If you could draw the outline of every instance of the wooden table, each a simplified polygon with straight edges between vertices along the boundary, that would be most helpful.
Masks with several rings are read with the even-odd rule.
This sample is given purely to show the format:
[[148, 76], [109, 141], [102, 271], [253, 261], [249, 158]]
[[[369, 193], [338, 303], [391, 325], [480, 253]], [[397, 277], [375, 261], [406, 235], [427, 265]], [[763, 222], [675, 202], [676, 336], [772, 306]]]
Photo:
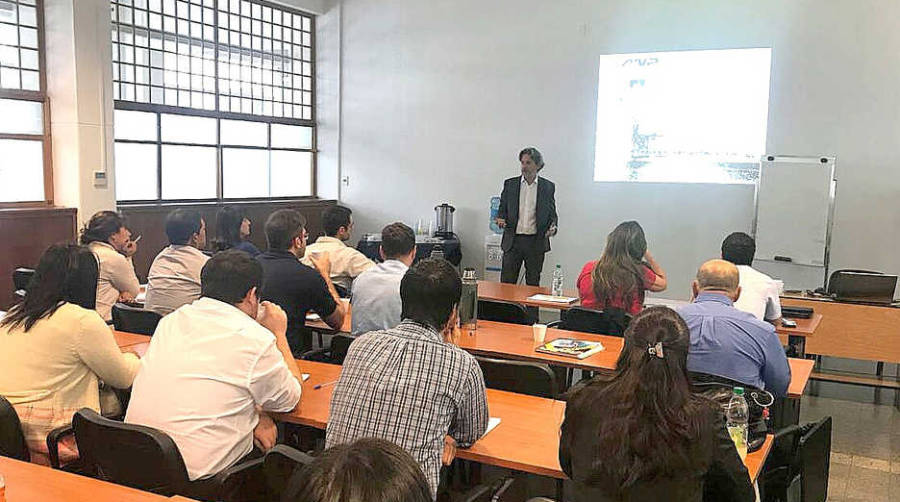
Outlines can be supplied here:
[[[580, 305], [580, 301], [568, 304], [548, 302], [540, 302], [527, 299], [536, 294], [550, 294], [550, 289], [546, 287], [511, 284], [482, 280], [478, 282], [478, 298], [481, 299], [506, 301], [513, 302], [529, 306], [560, 310], [566, 310], [574, 306]], [[578, 290], [566, 290], [563, 295], [575, 298], [579, 298]]]
[[[459, 341], [459, 346], [470, 353], [491, 357], [544, 363], [589, 371], [609, 372], [615, 369], [617, 360], [623, 347], [623, 338], [603, 335], [594, 335], [551, 328], [547, 330], [546, 341], [562, 337], [568, 337], [591, 341], [600, 341], [605, 349], [582, 360], [535, 351], [531, 327], [487, 321], [479, 321], [475, 335], [462, 334]], [[805, 359], [789, 358], [792, 376], [788, 391], [788, 398], [801, 398], [813, 369], [814, 361]], [[137, 345], [149, 343], [150, 336], [114, 331], [118, 345], [123, 348], [138, 349]]]
[[[488, 389], [487, 397], [490, 416], [502, 419], [497, 427], [469, 448], [458, 450], [457, 456], [462, 459], [560, 479], [565, 478], [558, 461], [559, 441], [559, 427], [562, 423], [566, 404], [562, 401]], [[303, 385], [300, 404], [296, 410], [290, 413], [273, 415], [276, 420], [324, 429], [327, 423], [331, 397], [335, 385], [328, 385], [315, 391], [314, 385], [336, 381], [340, 375], [340, 366], [306, 361], [298, 361], [302, 371], [311, 375]], [[754, 481], [759, 473], [771, 447], [771, 436], [763, 448], [747, 457], [746, 464]]]
[[[562, 479], [564, 475], [558, 462], [559, 428], [564, 416], [566, 402], [489, 389], [487, 393], [490, 415], [501, 419], [501, 423], [487, 435], [470, 448], [457, 451], [459, 458], [540, 475]], [[335, 385], [328, 385], [314, 390], [315, 385], [336, 382], [340, 375], [341, 367], [337, 365], [298, 360], [301, 371], [310, 374], [310, 378], [302, 383], [301, 400], [296, 410], [290, 413], [273, 415], [279, 420], [325, 430], [328, 420], [331, 396]], [[746, 464], [754, 480], [761, 469], [771, 445], [771, 440], [767, 440], [767, 446], [747, 457]], [[116, 340], [125, 348], [149, 342], [150, 337], [115, 331]]]
[[191, 501], [186, 498], [171, 499], [167, 497], [87, 477], [52, 469], [48, 467], [19, 461], [0, 456], [0, 474], [5, 478], [7, 502], [54, 502], [63, 500], [67, 502], [162, 502], [174, 500]]

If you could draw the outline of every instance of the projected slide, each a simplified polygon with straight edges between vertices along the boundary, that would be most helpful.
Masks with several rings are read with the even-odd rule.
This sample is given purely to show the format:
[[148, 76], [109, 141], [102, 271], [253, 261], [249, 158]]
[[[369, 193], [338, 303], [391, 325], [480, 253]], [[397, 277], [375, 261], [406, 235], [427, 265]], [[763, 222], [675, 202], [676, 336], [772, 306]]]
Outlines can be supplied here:
[[608, 55], [600, 56], [594, 181], [678, 182], [683, 183], [755, 183], [759, 175], [759, 158], [765, 148], [770, 70], [771, 48], [685, 51]]

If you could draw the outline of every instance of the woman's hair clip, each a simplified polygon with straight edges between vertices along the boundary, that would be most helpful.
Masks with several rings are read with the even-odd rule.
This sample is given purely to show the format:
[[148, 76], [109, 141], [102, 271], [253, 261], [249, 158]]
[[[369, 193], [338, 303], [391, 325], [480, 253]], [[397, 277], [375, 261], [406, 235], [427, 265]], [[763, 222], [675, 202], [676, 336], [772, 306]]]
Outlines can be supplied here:
[[658, 358], [663, 359], [664, 357], [664, 353], [663, 346], [662, 342], [658, 342], [654, 345], [648, 345], [648, 353]]

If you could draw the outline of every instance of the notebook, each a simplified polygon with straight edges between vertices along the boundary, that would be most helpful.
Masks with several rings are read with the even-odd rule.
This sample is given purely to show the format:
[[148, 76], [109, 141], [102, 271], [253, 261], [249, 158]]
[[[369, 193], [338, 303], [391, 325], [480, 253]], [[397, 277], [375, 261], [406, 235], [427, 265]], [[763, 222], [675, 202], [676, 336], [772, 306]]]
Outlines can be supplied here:
[[538, 302], [543, 302], [565, 304], [571, 304], [577, 302], [579, 298], [562, 296], [557, 296], [542, 294], [536, 294], [529, 297], [528, 296], [528, 300]]
[[537, 347], [535, 350], [539, 352], [562, 356], [583, 359], [605, 349], [600, 342], [596, 342], [586, 341], [569, 338], [558, 338]]

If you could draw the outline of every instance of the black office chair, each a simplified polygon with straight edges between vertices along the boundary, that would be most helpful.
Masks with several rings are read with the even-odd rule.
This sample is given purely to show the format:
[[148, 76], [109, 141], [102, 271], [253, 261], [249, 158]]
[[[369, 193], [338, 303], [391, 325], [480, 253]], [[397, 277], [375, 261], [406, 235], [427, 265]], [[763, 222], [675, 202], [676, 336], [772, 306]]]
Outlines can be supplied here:
[[164, 432], [148, 427], [114, 421], [103, 417], [91, 409], [83, 408], [74, 414], [73, 425], [80, 455], [87, 472], [100, 479], [166, 496], [181, 495], [204, 500], [233, 500], [242, 498], [235, 492], [241, 491], [243, 480], [262, 467], [262, 458], [241, 463], [205, 480], [194, 482], [190, 481], [181, 455], [174, 441]]
[[552, 322], [549, 326], [560, 329], [589, 333], [616, 336], [622, 336], [631, 320], [631, 316], [621, 309], [612, 308], [602, 311], [577, 306], [561, 312], [559, 321]]
[[314, 457], [286, 445], [278, 444], [266, 453], [263, 464], [263, 471], [269, 496], [267, 500], [278, 501], [289, 484], [293, 476], [303, 467], [314, 461]]
[[4, 397], [0, 396], [0, 455], [18, 460], [27, 462], [30, 461], [30, 453], [27, 447], [19, 418], [15, 410], [9, 402]]
[[[0, 395], [0, 455], [23, 461], [30, 461], [30, 455], [18, 415], [10, 402]], [[58, 445], [62, 438], [73, 433], [71, 425], [64, 425], [49, 432], [46, 439], [51, 467], [58, 469], [60, 465], [58, 454]], [[78, 464], [69, 467], [75, 468]]]
[[547, 398], [555, 398], [559, 393], [559, 388], [555, 374], [548, 365], [540, 363], [506, 360], [481, 357], [476, 357], [484, 375], [486, 386], [490, 388]]
[[18, 301], [24, 299], [30, 282], [35, 273], [35, 269], [21, 267], [15, 269], [13, 272], [14, 295]]
[[331, 338], [330, 347], [325, 347], [308, 351], [302, 354], [301, 359], [305, 360], [335, 364], [342, 364], [346, 356], [350, 346], [355, 338], [344, 335], [336, 335]]
[[534, 324], [531, 316], [523, 305], [513, 302], [498, 300], [478, 299], [478, 307], [477, 318], [481, 320], [502, 322], [515, 324], [528, 325]]
[[828, 481], [830, 466], [832, 423], [832, 417], [828, 416], [815, 423], [809, 423], [802, 426], [792, 425], [784, 428], [776, 433], [773, 447], [761, 478], [762, 500], [770, 502], [823, 502], [827, 499]]
[[115, 303], [112, 308], [112, 316], [113, 324], [117, 330], [133, 333], [148, 335], [152, 336], [161, 318], [161, 316], [155, 312], [123, 303]]

